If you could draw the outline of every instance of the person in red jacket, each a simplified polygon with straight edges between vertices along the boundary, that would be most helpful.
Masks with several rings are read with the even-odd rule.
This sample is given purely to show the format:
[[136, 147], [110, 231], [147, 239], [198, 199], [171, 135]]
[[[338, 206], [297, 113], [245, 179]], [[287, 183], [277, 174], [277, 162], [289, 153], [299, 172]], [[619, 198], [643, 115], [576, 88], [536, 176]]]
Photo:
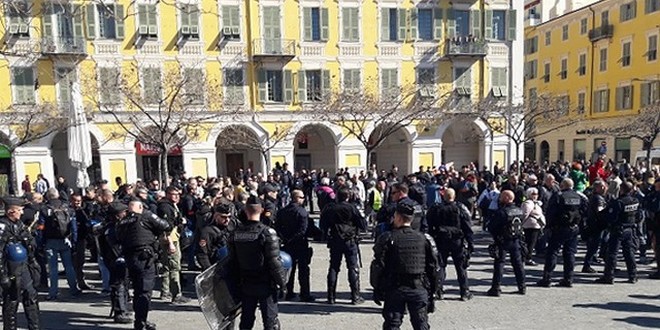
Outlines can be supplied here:
[[590, 186], [595, 181], [598, 179], [606, 180], [608, 175], [607, 174], [607, 173], [604, 169], [604, 163], [602, 159], [598, 159], [597, 161], [588, 168]]

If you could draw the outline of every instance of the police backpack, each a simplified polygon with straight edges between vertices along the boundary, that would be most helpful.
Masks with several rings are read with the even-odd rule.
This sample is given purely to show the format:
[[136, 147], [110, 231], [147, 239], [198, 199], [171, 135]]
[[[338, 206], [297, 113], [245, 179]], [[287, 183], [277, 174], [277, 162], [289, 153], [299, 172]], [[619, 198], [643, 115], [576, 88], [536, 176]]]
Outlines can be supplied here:
[[48, 207], [46, 215], [46, 219], [44, 225], [46, 233], [49, 238], [66, 238], [70, 233], [70, 226], [71, 218], [64, 204], [56, 207]]
[[517, 208], [511, 208], [506, 211], [508, 217], [507, 226], [505, 230], [504, 234], [506, 238], [519, 238], [524, 235], [523, 224], [522, 218], [523, 216], [522, 210], [516, 207]]

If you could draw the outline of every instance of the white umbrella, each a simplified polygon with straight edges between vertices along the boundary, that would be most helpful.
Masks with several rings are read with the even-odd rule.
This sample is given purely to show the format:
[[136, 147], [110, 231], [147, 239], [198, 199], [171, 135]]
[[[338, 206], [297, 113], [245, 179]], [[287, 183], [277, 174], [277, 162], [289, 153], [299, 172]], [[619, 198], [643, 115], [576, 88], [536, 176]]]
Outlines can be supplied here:
[[79, 82], [73, 82], [71, 87], [70, 122], [71, 125], [68, 130], [68, 155], [72, 165], [77, 171], [76, 187], [83, 188], [89, 186], [90, 182], [89, 176], [86, 169], [92, 165], [92, 149], [90, 136], [87, 119], [84, 111], [83, 98], [81, 92]]

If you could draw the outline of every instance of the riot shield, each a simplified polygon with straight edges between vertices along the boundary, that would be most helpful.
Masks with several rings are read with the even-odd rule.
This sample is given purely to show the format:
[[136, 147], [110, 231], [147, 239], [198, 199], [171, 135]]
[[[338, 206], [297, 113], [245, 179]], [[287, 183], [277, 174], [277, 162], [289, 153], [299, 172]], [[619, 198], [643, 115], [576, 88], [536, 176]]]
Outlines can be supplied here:
[[237, 287], [230, 278], [228, 270], [228, 262], [229, 258], [224, 258], [197, 276], [195, 280], [196, 290], [201, 309], [211, 330], [220, 330], [225, 329], [233, 324], [234, 319], [241, 313], [241, 307]]

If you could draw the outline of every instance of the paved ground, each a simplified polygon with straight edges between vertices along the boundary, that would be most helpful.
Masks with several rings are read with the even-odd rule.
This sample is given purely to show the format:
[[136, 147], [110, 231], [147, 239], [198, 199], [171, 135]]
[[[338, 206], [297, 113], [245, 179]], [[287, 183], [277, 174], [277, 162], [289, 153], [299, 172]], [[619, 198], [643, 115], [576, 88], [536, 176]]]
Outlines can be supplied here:
[[[542, 266], [528, 267], [527, 282], [529, 286], [527, 296], [512, 294], [516, 291], [511, 266], [506, 267], [504, 293], [500, 298], [485, 297], [485, 292], [489, 287], [492, 270], [491, 260], [486, 253], [487, 239], [481, 233], [469, 272], [470, 280], [475, 297], [471, 302], [458, 301], [458, 292], [453, 271], [449, 269], [446, 300], [437, 302], [437, 312], [431, 315], [430, 321], [432, 328], [455, 329], [509, 329], [523, 327], [534, 329], [605, 329], [660, 328], [660, 281], [653, 281], [645, 278], [652, 268], [648, 266], [639, 266], [641, 279], [636, 285], [624, 283], [625, 277], [624, 273], [614, 286], [589, 284], [597, 276], [577, 273], [574, 288], [540, 288], [532, 286], [539, 277]], [[349, 293], [345, 269], [340, 274], [338, 305], [330, 306], [325, 304], [325, 281], [329, 257], [324, 245], [315, 243], [312, 273], [312, 289], [320, 302], [313, 304], [286, 302], [280, 304], [280, 317], [284, 329], [340, 329], [344, 328], [379, 329], [382, 321], [380, 308], [370, 301], [360, 306], [348, 305]], [[108, 299], [95, 292], [86, 293], [76, 300], [66, 297], [66, 292], [62, 292], [60, 302], [41, 302], [44, 329], [130, 329], [130, 326], [116, 326], [107, 317], [109, 309]], [[158, 324], [159, 329], [207, 329], [206, 323], [194, 300], [187, 306], [171, 306], [154, 298], [150, 319]], [[363, 261], [366, 267], [361, 274], [365, 297], [369, 300], [371, 296], [368, 283], [368, 265], [372, 255], [371, 242], [365, 242], [362, 247]], [[411, 328], [406, 318], [404, 330]]]

